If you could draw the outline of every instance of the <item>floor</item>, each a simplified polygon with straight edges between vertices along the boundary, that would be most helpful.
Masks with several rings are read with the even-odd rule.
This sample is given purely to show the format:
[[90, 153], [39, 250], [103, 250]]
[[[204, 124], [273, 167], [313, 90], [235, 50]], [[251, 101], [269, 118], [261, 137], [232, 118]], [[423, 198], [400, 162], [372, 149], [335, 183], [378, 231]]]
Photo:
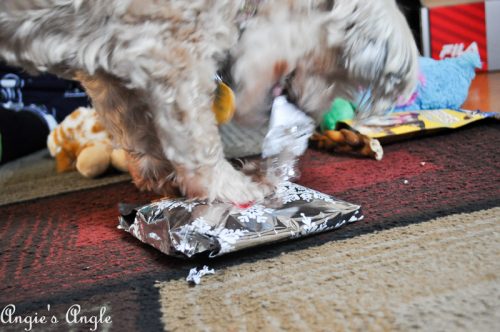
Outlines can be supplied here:
[[500, 112], [500, 72], [493, 72], [491, 73], [482, 73], [477, 75], [473, 82], [469, 93], [469, 97], [463, 107], [463, 108], [472, 110], [479, 109], [486, 112]]

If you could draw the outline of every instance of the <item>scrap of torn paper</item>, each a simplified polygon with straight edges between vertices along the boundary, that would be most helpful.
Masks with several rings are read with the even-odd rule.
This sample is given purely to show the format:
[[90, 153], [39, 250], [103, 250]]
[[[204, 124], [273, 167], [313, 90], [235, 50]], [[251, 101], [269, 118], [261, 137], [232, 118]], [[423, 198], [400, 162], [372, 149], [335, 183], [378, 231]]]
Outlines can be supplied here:
[[203, 268], [198, 271], [196, 267], [191, 269], [188, 276], [187, 275], [186, 281], [192, 284], [196, 284], [197, 285], [201, 283], [201, 278], [209, 274], [215, 274], [215, 270], [214, 269], [210, 269], [205, 265]]

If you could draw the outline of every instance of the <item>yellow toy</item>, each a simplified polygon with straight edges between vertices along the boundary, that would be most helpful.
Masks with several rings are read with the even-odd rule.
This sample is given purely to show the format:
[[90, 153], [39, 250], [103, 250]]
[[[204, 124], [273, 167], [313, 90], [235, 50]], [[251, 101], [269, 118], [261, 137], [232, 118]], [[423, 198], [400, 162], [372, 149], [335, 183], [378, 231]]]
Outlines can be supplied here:
[[111, 136], [106, 132], [100, 122], [94, 109], [81, 107], [76, 110], [60, 123], [50, 134], [48, 138], [47, 143], [50, 153], [56, 160], [56, 170], [59, 172], [64, 172], [76, 169], [79, 173], [88, 178], [94, 178], [102, 174], [111, 166], [120, 171], [128, 172], [127, 161], [127, 153], [122, 149], [115, 149], [112, 144]]
[[220, 80], [218, 80], [218, 85], [215, 93], [215, 97], [212, 105], [212, 109], [215, 114], [217, 122], [220, 125], [229, 122], [232, 118], [235, 112], [235, 97], [233, 92], [229, 86], [224, 83]]

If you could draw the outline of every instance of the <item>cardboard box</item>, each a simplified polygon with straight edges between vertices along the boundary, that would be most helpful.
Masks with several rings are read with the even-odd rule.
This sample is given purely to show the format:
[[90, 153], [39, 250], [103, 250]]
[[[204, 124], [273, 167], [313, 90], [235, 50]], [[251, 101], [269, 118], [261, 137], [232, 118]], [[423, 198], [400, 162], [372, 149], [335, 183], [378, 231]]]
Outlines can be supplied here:
[[478, 48], [482, 60], [484, 64], [482, 70], [500, 70], [500, 0], [422, 0], [421, 22], [423, 55], [437, 59], [443, 59], [449, 57], [456, 57], [472, 47]]

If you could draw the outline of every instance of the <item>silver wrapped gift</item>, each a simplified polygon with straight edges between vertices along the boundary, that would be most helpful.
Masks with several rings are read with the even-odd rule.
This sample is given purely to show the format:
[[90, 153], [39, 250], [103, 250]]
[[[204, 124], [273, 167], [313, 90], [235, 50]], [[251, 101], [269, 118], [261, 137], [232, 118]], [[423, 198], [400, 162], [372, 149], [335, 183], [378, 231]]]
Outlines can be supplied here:
[[236, 206], [232, 204], [180, 199], [161, 200], [138, 208], [120, 217], [120, 227], [142, 241], [169, 255], [183, 257], [191, 257], [198, 254], [205, 253], [212, 257], [248, 248], [337, 229], [350, 223], [363, 219], [359, 205], [352, 204], [308, 188], [289, 182], [283, 182], [278, 188], [274, 196], [250, 206]]

